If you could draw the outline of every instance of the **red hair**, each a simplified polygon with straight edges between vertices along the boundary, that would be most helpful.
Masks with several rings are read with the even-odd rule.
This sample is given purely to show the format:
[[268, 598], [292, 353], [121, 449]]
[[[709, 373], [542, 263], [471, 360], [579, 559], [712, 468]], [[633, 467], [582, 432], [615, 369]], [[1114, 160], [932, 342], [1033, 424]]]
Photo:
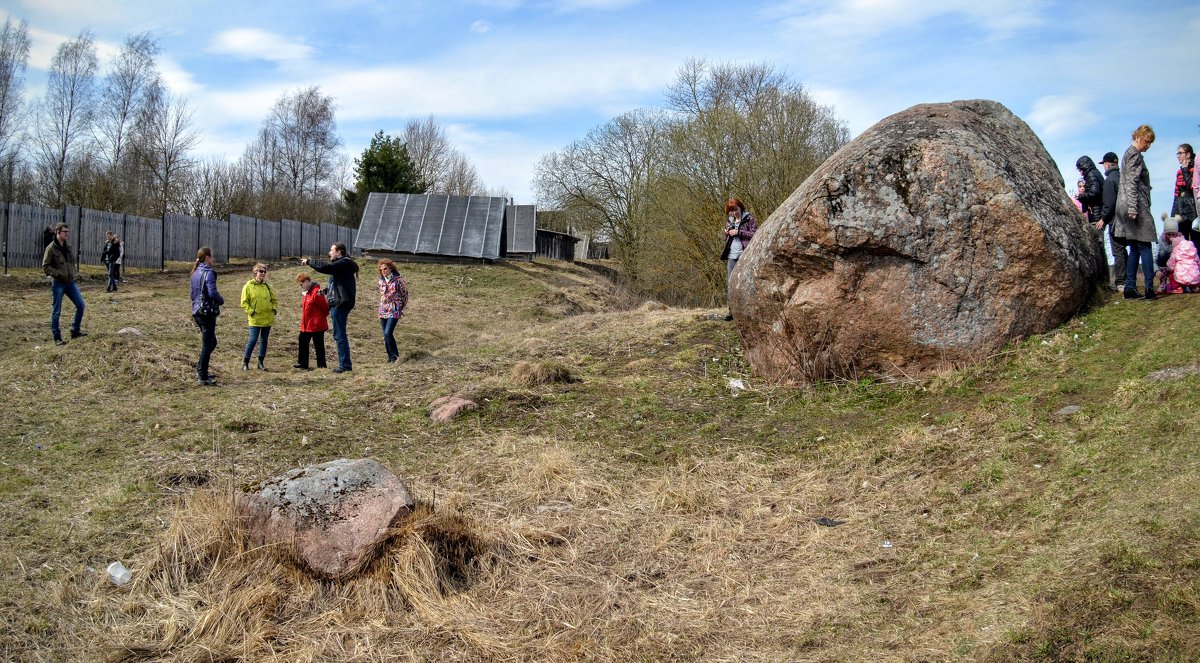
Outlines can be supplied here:
[[731, 198], [727, 201], [726, 208], [726, 213], [737, 211], [745, 211], [745, 207], [741, 201], [737, 198]]

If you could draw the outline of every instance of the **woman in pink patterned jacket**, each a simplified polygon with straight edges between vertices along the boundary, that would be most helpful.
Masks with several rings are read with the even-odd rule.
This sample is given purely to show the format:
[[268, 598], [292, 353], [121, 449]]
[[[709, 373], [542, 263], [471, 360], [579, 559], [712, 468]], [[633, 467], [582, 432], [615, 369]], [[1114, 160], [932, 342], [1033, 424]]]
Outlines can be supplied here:
[[379, 260], [379, 280], [380, 302], [378, 309], [384, 341], [389, 363], [397, 362], [399, 356], [398, 347], [394, 337], [394, 330], [406, 307], [408, 300], [408, 291], [405, 281], [399, 274], [393, 261], [387, 259]]

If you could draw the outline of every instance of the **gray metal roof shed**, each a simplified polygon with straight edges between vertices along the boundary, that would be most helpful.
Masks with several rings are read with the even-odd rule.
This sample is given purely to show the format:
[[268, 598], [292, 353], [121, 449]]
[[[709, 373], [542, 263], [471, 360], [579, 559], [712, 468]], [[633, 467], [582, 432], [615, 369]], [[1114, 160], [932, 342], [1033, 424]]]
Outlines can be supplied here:
[[508, 253], [525, 254], [532, 254], [537, 251], [536, 205], [511, 205], [506, 208], [506, 249]]
[[485, 259], [498, 259], [502, 252], [501, 244], [504, 228], [504, 213], [507, 200], [503, 197], [434, 195], [387, 193], [370, 193], [354, 245], [365, 252]]

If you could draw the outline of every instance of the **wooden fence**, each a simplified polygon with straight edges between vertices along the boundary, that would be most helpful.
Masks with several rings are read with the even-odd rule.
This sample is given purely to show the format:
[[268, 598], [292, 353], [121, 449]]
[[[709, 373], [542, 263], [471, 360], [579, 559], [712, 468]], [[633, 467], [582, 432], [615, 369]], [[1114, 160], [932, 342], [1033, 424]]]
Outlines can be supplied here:
[[0, 204], [0, 237], [3, 241], [3, 261], [5, 274], [11, 268], [41, 266], [45, 246], [43, 242], [45, 228], [66, 222], [72, 229], [70, 241], [81, 264], [100, 264], [107, 231], [112, 230], [125, 244], [124, 266], [129, 267], [163, 267], [166, 261], [192, 262], [199, 246], [210, 246], [218, 263], [236, 257], [275, 262], [286, 256], [324, 257], [332, 243], [343, 242], [354, 253], [355, 229], [328, 223], [312, 224], [289, 220], [273, 221], [231, 214], [228, 220], [201, 218], [169, 213], [160, 219], [73, 207], [55, 209], [12, 203]]

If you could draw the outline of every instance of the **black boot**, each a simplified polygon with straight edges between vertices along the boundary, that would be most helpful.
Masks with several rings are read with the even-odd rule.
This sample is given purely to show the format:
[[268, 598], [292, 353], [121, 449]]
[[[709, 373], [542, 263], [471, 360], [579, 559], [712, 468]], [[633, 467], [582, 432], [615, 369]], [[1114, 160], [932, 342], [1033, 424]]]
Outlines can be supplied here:
[[1124, 289], [1124, 299], [1137, 299], [1141, 297], [1141, 294], [1134, 288], [1128, 288], [1128, 287]]
[[258, 370], [265, 371], [264, 359], [260, 358], [257, 363], [257, 366]]
[[249, 370], [249, 361], [248, 359], [244, 359], [243, 364], [243, 368], [244, 372]]

